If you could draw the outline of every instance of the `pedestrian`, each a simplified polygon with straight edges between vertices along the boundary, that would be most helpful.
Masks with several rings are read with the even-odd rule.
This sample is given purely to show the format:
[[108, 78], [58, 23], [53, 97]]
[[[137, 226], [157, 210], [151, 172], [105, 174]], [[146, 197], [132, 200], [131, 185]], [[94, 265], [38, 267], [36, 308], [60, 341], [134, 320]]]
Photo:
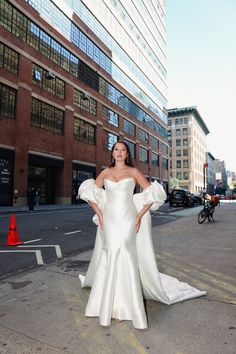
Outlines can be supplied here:
[[[95, 246], [89, 267], [85, 276], [79, 275], [83, 287], [92, 287], [86, 308], [85, 315], [91, 317], [99, 317], [101, 326], [109, 326], [112, 318], [118, 320], [132, 320], [134, 328], [143, 329], [147, 327], [147, 321], [143, 298], [160, 301], [166, 304], [170, 304], [199, 296], [206, 295], [206, 291], [201, 291], [174, 278], [158, 272], [151, 236], [151, 220], [149, 209], [155, 210], [166, 201], [166, 194], [161, 184], [156, 181], [151, 183], [146, 179], [142, 172], [133, 166], [128, 145], [123, 142], [118, 142], [112, 147], [111, 162], [110, 167], [103, 170], [98, 176], [96, 180], [88, 179], [81, 184], [79, 191], [80, 198], [88, 202], [96, 213], [95, 220], [98, 225]], [[140, 193], [132, 194], [137, 183], [144, 191]]]
[[31, 187], [28, 194], [28, 200], [29, 210], [30, 212], [34, 211], [35, 199], [35, 192], [34, 187]]
[[38, 187], [35, 192], [35, 204], [38, 208], [40, 201], [40, 190]]

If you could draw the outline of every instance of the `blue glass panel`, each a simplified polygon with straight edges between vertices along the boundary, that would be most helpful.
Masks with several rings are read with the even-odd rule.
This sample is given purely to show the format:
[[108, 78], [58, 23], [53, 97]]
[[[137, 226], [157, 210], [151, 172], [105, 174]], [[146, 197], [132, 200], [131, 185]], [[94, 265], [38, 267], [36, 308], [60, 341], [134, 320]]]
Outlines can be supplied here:
[[101, 63], [100, 62], [100, 51], [97, 46], [94, 46], [94, 59], [97, 64]]
[[87, 49], [87, 38], [83, 33], [82, 31], [80, 34], [79, 47], [82, 51], [86, 53]]
[[92, 41], [88, 39], [87, 40], [87, 55], [93, 59], [94, 57], [94, 45]]

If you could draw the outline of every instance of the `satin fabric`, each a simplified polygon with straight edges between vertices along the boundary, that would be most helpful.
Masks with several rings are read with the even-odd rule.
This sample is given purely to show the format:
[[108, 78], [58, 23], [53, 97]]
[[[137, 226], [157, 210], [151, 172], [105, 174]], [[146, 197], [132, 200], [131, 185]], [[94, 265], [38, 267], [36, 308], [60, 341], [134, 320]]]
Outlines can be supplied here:
[[86, 317], [99, 317], [101, 326], [109, 326], [112, 318], [120, 320], [131, 320], [135, 328], [142, 329], [147, 328], [147, 320], [143, 302], [143, 298], [162, 302], [169, 305], [184, 300], [207, 294], [175, 278], [158, 272], [152, 240], [150, 211], [143, 216], [138, 235], [135, 231], [135, 222], [137, 213], [144, 205], [153, 203], [151, 209], [156, 210], [163, 204], [166, 198], [166, 194], [161, 184], [154, 182], [141, 193], [134, 194], [135, 182], [132, 177], [115, 182], [105, 178], [105, 190], [96, 186], [93, 179], [85, 180], [79, 188], [79, 195], [82, 200], [96, 202], [103, 212], [104, 224], [104, 230], [99, 227], [97, 214], [92, 220], [98, 225], [94, 251], [86, 275], [79, 275], [83, 287], [92, 287], [85, 312]]

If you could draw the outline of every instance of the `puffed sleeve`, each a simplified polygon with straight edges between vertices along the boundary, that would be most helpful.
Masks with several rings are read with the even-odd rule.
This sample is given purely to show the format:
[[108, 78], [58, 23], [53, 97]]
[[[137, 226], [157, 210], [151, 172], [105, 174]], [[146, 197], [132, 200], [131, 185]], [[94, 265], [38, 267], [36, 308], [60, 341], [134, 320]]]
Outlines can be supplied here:
[[88, 179], [83, 182], [82, 183], [79, 188], [78, 193], [79, 198], [87, 202], [90, 201], [100, 205], [103, 197], [103, 189], [96, 186], [95, 181], [94, 179]]
[[156, 181], [153, 181], [150, 186], [144, 189], [143, 192], [140, 193], [141, 201], [142, 205], [153, 204], [150, 209], [153, 210], [155, 210], [159, 208], [165, 201], [167, 197], [166, 193], [162, 185]]

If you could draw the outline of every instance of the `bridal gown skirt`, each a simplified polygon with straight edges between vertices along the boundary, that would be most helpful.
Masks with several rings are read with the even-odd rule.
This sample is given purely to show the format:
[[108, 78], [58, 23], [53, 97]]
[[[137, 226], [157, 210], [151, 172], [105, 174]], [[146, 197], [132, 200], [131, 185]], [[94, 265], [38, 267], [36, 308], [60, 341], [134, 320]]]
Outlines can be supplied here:
[[[151, 236], [151, 220], [149, 212], [144, 215], [139, 232], [135, 233], [135, 224], [137, 212], [146, 204], [153, 203], [152, 208], [156, 209], [167, 199], [163, 188], [159, 183], [155, 182], [141, 193], [133, 195], [135, 184], [133, 178], [125, 178], [119, 182], [115, 182], [105, 179], [105, 191], [94, 184], [94, 179], [87, 180], [81, 184], [79, 191], [80, 199], [96, 202], [103, 211], [104, 225], [103, 230], [98, 226], [94, 251], [86, 276], [79, 276], [83, 287], [92, 287], [86, 308], [85, 315], [91, 317], [99, 317], [101, 326], [109, 326], [112, 318], [120, 320], [131, 320], [135, 328], [143, 329], [147, 327], [147, 320], [144, 305], [143, 298], [155, 300], [170, 304], [199, 296], [205, 295], [206, 291], [201, 291], [172, 277], [158, 272]], [[96, 215], [94, 221], [98, 223]]]

